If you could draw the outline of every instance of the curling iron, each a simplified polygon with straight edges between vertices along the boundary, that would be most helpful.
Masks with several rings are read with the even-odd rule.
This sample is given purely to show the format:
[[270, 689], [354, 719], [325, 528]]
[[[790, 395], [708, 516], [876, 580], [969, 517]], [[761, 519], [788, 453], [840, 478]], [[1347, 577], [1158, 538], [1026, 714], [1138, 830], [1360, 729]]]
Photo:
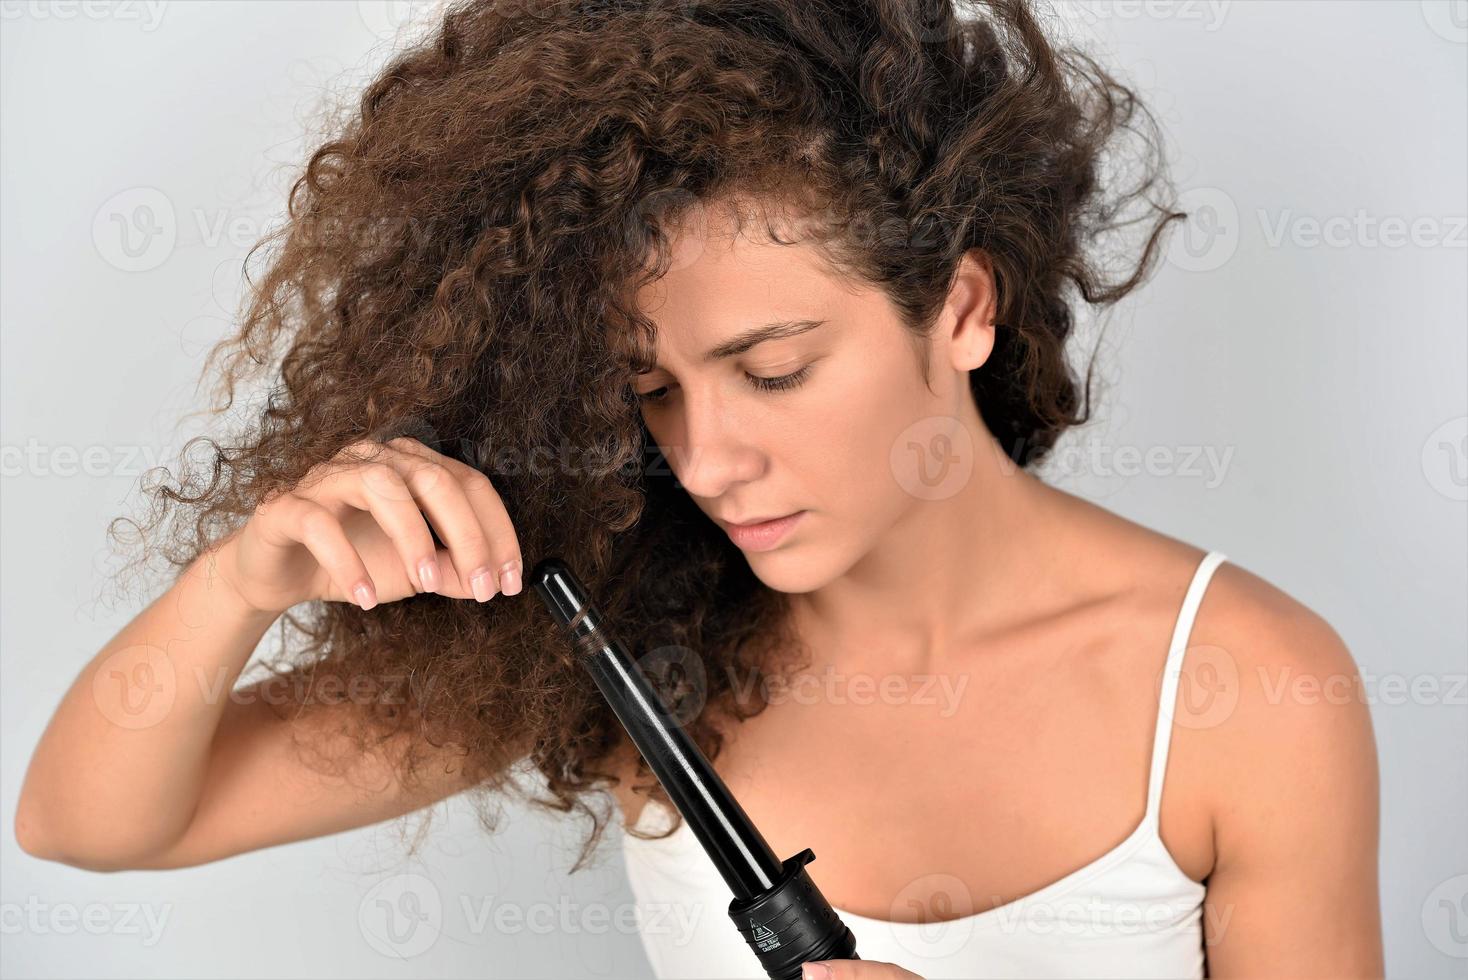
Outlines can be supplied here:
[[799, 980], [804, 962], [837, 959], [857, 959], [853, 934], [828, 903], [804, 867], [816, 858], [810, 847], [781, 862], [699, 748], [670, 715], [669, 709], [592, 605], [582, 584], [558, 558], [545, 558], [532, 568], [530, 582], [592, 675], [606, 701], [731, 890], [730, 917], [771, 980]]

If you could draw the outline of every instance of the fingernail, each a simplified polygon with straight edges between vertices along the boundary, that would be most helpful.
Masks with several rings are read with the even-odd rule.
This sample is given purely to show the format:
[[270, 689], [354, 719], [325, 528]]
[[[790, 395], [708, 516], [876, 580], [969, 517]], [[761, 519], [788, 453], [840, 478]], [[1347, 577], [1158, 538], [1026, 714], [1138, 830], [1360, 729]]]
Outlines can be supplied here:
[[476, 571], [471, 575], [470, 582], [475, 599], [480, 602], [487, 602], [495, 593], [490, 570], [486, 567]]
[[356, 585], [353, 590], [353, 594], [358, 604], [365, 610], [372, 608], [376, 603], [371, 590], [367, 583], [363, 582]]
[[802, 964], [802, 976], [803, 980], [828, 980], [832, 976], [832, 972], [828, 966], [823, 962], [815, 962]]
[[516, 560], [508, 563], [500, 570], [500, 586], [505, 595], [516, 595], [521, 591], [520, 562]]
[[438, 566], [436, 560], [424, 558], [419, 564], [418, 569], [420, 580], [425, 590], [436, 592], [439, 586]]

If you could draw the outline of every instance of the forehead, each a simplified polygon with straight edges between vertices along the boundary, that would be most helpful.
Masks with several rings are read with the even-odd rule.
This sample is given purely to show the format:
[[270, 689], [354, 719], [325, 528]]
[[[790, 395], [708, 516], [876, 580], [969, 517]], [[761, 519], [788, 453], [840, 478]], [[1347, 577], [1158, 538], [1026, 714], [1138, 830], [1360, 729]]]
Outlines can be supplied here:
[[851, 286], [835, 274], [809, 230], [807, 219], [766, 208], [750, 210], [751, 205], [694, 205], [667, 226], [671, 259], [664, 276], [639, 288], [634, 299], [639, 309], [658, 325], [660, 349], [678, 351], [707, 348], [712, 342], [749, 327], [778, 319], [821, 318], [834, 304], [851, 299]]

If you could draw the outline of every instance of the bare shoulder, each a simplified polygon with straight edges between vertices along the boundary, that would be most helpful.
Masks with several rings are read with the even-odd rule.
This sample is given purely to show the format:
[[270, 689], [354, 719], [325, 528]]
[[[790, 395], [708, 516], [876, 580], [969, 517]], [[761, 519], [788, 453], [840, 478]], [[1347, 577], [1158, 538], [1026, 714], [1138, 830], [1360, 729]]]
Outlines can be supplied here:
[[1383, 976], [1378, 864], [1380, 829], [1379, 772], [1368, 699], [1354, 656], [1337, 630], [1318, 612], [1273, 583], [1231, 560], [1218, 565], [1199, 607], [1181, 670], [1173, 736], [1192, 771], [1212, 827], [1213, 863], [1207, 878], [1206, 940], [1210, 976], [1256, 976], [1268, 973], [1348, 977]]
[[1214, 709], [1179, 707], [1192, 716], [1178, 721], [1197, 729], [1219, 729], [1239, 751], [1256, 753], [1251, 765], [1278, 766], [1258, 750], [1273, 740], [1272, 755], [1278, 759], [1279, 738], [1293, 736], [1349, 735], [1351, 729], [1370, 724], [1365, 692], [1354, 656], [1337, 630], [1318, 612], [1259, 575], [1230, 560], [1219, 565], [1201, 602], [1190, 638], [1185, 676], [1211, 675], [1222, 702]]
[[[1197, 609], [1182, 660], [1176, 696], [1158, 722], [1172, 727], [1162, 832], [1195, 880], [1206, 881], [1205, 943], [1209, 976], [1284, 976], [1381, 977], [1383, 966], [1379, 896], [1379, 772], [1369, 701], [1354, 654], [1326, 617], [1269, 579], [1231, 558], [1215, 566]], [[1150, 630], [1175, 615], [1206, 551], [1097, 507], [1060, 498], [1069, 555], [1093, 593], [1122, 597], [1116, 607]]]
[[[1378, 760], [1367, 694], [1355, 657], [1342, 636], [1321, 612], [1231, 557], [1216, 566], [1201, 598], [1185, 648], [1174, 703], [1164, 705], [1172, 736], [1167, 778], [1172, 800], [1162, 827], [1194, 876], [1207, 882], [1209, 975], [1248, 976], [1287, 971], [1299, 975], [1382, 976], [1378, 872], [1380, 821]], [[1087, 554], [1103, 554], [1111, 593], [1128, 597], [1122, 605], [1144, 623], [1174, 616], [1207, 551], [1092, 506], [1073, 506]], [[1197, 842], [1191, 827], [1203, 831], [1207, 845]]]
[[1322, 615], [1271, 582], [1230, 560], [1217, 567], [1198, 610], [1181, 672], [1175, 720], [1178, 738], [1209, 775], [1206, 790], [1216, 846], [1216, 868], [1280, 860], [1291, 847], [1339, 845], [1353, 839], [1363, 848], [1376, 839], [1378, 797], [1377, 758], [1367, 696], [1355, 658], [1342, 637]]
[[[1182, 668], [1184, 683], [1175, 724], [1193, 731], [1217, 731], [1236, 753], [1289, 733], [1291, 726], [1360, 726], [1369, 720], [1356, 663], [1344, 640], [1324, 616], [1267, 579], [1229, 557], [1214, 569], [1195, 615]], [[1132, 521], [1091, 502], [1061, 494], [1069, 528], [1057, 553], [1063, 555], [1066, 572], [1087, 583], [1077, 591], [1120, 598], [1115, 608], [1150, 632], [1176, 616], [1207, 550]]]

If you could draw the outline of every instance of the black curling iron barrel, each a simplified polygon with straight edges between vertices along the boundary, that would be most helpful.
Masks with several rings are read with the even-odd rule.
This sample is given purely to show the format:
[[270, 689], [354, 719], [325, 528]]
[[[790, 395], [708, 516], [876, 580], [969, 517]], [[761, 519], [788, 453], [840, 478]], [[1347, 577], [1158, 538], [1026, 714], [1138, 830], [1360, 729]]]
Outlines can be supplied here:
[[857, 959], [854, 937], [809, 877], [805, 866], [816, 858], [810, 847], [781, 862], [695, 743], [673, 719], [666, 705], [592, 604], [580, 582], [559, 558], [546, 558], [531, 570], [530, 582], [572, 644], [623, 727], [733, 893], [728, 914], [772, 980], [799, 980], [802, 963], [830, 959]]

